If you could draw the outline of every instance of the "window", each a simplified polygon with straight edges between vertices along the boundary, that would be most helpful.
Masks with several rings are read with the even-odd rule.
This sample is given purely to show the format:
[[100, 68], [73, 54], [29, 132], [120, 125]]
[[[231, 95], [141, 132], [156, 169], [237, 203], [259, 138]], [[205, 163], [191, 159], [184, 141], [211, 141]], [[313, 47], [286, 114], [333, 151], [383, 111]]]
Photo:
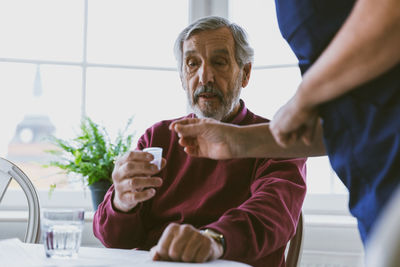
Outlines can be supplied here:
[[[251, 43], [255, 51], [255, 60], [252, 75], [250, 81], [249, 86], [242, 91], [242, 96], [248, 107], [256, 113], [264, 116], [268, 118], [272, 118], [275, 112], [293, 96], [301, 79], [300, 72], [297, 66], [297, 59], [286, 42], [281, 35], [277, 23], [274, 1], [254, 0], [249, 1], [229, 0], [229, 18], [245, 28], [249, 35]], [[318, 157], [316, 158], [309, 158], [307, 164], [307, 181], [309, 194], [325, 194], [329, 193], [346, 194], [347, 190], [331, 168], [327, 157]]]
[[52, 147], [44, 139], [50, 133], [55, 133], [61, 137], [66, 137], [72, 135], [72, 126], [79, 123], [82, 103], [81, 97], [82, 69], [78, 63], [82, 61], [83, 41], [84, 6], [82, 1], [0, 1], [0, 33], [2, 37], [0, 44], [0, 96], [2, 100], [0, 110], [1, 114], [0, 121], [2, 128], [0, 142], [0, 155], [15, 162], [31, 177], [38, 188], [47, 189], [49, 184], [65, 179], [65, 177], [59, 175], [56, 170], [42, 168], [47, 156], [43, 151]]
[[[59, 173], [58, 169], [42, 167], [48, 159], [49, 155], [43, 151], [52, 147], [46, 139], [51, 133], [62, 138], [71, 138], [79, 129], [79, 125], [82, 115], [88, 115], [95, 121], [105, 126], [112, 137], [125, 125], [128, 119], [132, 116], [137, 139], [147, 127], [162, 119], [186, 115], [186, 97], [181, 87], [173, 52], [174, 41], [178, 34], [188, 23], [189, 2], [178, 0], [166, 1], [150, 0], [144, 1], [134, 0], [61, 0], [57, 1], [47, 0], [30, 1], [26, 0], [5, 0], [0, 2], [0, 34], [2, 38], [0, 45], [0, 98], [2, 102], [0, 106], [2, 131], [0, 133], [0, 156], [10, 159], [24, 170], [40, 191], [42, 204], [51, 205], [65, 203], [65, 197], [75, 199], [67, 205], [80, 205], [78, 201], [84, 201], [90, 207], [90, 198], [77, 200], [69, 194], [82, 195], [81, 185], [70, 182], [71, 178]], [[51, 201], [47, 201], [47, 194], [52, 183], [58, 183]], [[16, 205], [6, 197], [2, 204]], [[181, 106], [174, 103], [183, 103]]]
[[[280, 34], [276, 20], [274, 1], [254, 0], [209, 0], [205, 1], [189, 0], [149, 0], [145, 1], [133, 0], [2, 0], [0, 4], [0, 34], [2, 38], [0, 45], [0, 122], [2, 129], [0, 133], [0, 156], [13, 160], [29, 175], [42, 194], [42, 205], [82, 205], [82, 201], [90, 208], [90, 199], [82, 197], [81, 186], [67, 182], [55, 192], [51, 202], [46, 201], [50, 184], [71, 179], [58, 173], [58, 169], [42, 169], [47, 154], [42, 152], [50, 146], [41, 138], [51, 133], [62, 138], [71, 138], [78, 129], [82, 115], [87, 115], [107, 128], [112, 137], [123, 127], [129, 117], [134, 116], [133, 123], [137, 139], [147, 127], [160, 120], [186, 115], [186, 104], [176, 105], [176, 103], [186, 103], [186, 97], [181, 86], [172, 49], [176, 36], [188, 23], [202, 16], [215, 14], [226, 17], [242, 26], [248, 31], [251, 43], [255, 50], [255, 61], [249, 85], [242, 92], [242, 96], [250, 110], [269, 119], [293, 95], [301, 79], [297, 64], [297, 60]], [[308, 159], [308, 194], [347, 194], [346, 190], [332, 170], [326, 157]], [[65, 197], [73, 200], [65, 204]]]

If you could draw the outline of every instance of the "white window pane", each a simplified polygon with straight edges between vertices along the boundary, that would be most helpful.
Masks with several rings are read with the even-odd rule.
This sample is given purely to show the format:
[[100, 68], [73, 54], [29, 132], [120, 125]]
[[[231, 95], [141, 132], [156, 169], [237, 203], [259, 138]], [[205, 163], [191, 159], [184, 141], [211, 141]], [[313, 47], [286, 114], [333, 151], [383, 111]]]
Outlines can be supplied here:
[[44, 150], [54, 148], [44, 139], [51, 133], [63, 138], [70, 137], [73, 133], [72, 125], [77, 125], [80, 119], [81, 69], [77, 67], [42, 65], [40, 69], [40, 80], [37, 79], [37, 66], [30, 64], [0, 63], [0, 97], [1, 101], [0, 108], [0, 123], [1, 127], [0, 136], [0, 156], [8, 158], [19, 166], [31, 178], [38, 189], [49, 189], [50, 184], [65, 180], [65, 175], [56, 175], [59, 171], [53, 168], [42, 168], [50, 157]]
[[48, 60], [54, 60], [77, 61], [82, 60], [83, 42], [83, 1], [79, 0], [37, 0], [33, 1], [29, 0], [2, 0], [0, 3], [0, 57]]
[[229, 0], [229, 8], [230, 20], [245, 28], [249, 35], [251, 44], [255, 51], [255, 64], [258, 65], [283, 64], [293, 64], [299, 62], [280, 33], [277, 21], [274, 1], [272, 0], [267, 1], [263, 0], [249, 0], [245, 1], [241, 0]]
[[320, 194], [327, 193], [333, 193], [331, 189], [332, 175], [333, 174], [330, 165], [328, 157], [324, 156], [325, 157], [316, 157], [308, 158], [307, 163], [307, 192], [310, 193]]
[[174, 42], [177, 36], [182, 29], [187, 26], [188, 20], [188, 1], [182, 0], [170, 0], [166, 1], [154, 0], [96, 0], [89, 2], [88, 43], [88, 61], [92, 62], [101, 63], [176, 67], [176, 62], [173, 55], [173, 48]]
[[[296, 67], [290, 67], [291, 68], [256, 69], [252, 71], [249, 85], [243, 89], [241, 95], [247, 106], [250, 110], [257, 114], [265, 117], [271, 119], [280, 107], [286, 103], [294, 94], [301, 80], [300, 70]], [[314, 157], [307, 160], [307, 177], [308, 193], [314, 193], [318, 194], [327, 193], [346, 193], [346, 189], [330, 167], [328, 157]]]
[[290, 99], [296, 91], [297, 87], [301, 80], [300, 72], [297, 67], [292, 67], [288, 68], [260, 69], [253, 69], [251, 73], [249, 84], [248, 86], [242, 89], [242, 99], [245, 101], [248, 108], [257, 114], [265, 117], [271, 119], [277, 110]]
[[339, 194], [348, 194], [348, 190], [347, 188], [340, 179], [334, 171], [332, 170], [333, 188], [333, 192]]
[[[255, 67], [265, 65], [297, 64], [297, 59], [280, 33], [277, 21], [274, 1], [254, 0], [243, 1], [239, 0], [229, 0], [230, 12], [230, 19], [246, 29], [249, 35], [251, 44], [255, 50]], [[292, 68], [258, 69], [253, 69], [248, 87], [243, 89], [242, 96], [249, 108], [256, 113], [271, 119], [278, 109], [283, 105], [294, 95], [301, 80], [300, 70], [294, 67]], [[331, 168], [328, 157], [323, 157], [309, 158], [307, 162], [307, 175], [308, 193], [347, 193], [346, 189]]]
[[133, 124], [133, 128], [136, 134], [136, 138], [140, 137], [148, 127], [157, 122], [162, 120], [175, 118], [186, 115], [186, 95], [183, 89], [177, 72], [140, 70], [88, 68], [87, 85], [87, 114], [95, 121], [105, 126], [111, 136], [115, 136], [117, 130], [125, 126], [127, 119], [134, 115]]

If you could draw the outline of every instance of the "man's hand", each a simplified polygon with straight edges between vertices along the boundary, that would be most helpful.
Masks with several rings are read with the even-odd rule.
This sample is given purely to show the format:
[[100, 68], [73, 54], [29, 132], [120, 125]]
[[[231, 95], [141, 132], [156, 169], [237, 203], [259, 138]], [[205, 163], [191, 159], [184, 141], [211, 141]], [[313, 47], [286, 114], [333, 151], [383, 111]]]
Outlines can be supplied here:
[[151, 249], [152, 258], [156, 261], [160, 260], [184, 262], [196, 262], [198, 263], [212, 260], [220, 258], [223, 254], [223, 247], [210, 237], [202, 234], [199, 230], [190, 225], [180, 225], [172, 222], [164, 231], [157, 245]]
[[[127, 212], [135, 207], [139, 203], [147, 200], [153, 197], [156, 192], [154, 187], [160, 187], [162, 184], [162, 179], [159, 177], [149, 177], [161, 171], [154, 165], [149, 162], [153, 159], [153, 156], [149, 153], [138, 151], [130, 151], [116, 161], [112, 176], [115, 190], [114, 194], [113, 203], [114, 207], [123, 212]], [[161, 170], [165, 165], [166, 161], [163, 159]]]
[[193, 156], [206, 157], [213, 159], [228, 159], [233, 157], [238, 153], [234, 147], [235, 143], [229, 140], [235, 140], [234, 131], [237, 127], [237, 126], [230, 124], [222, 123], [216, 120], [207, 118], [208, 119], [202, 119], [192, 118], [173, 122], [170, 126], [170, 129], [176, 131], [180, 137], [179, 144], [183, 146], [186, 153]]
[[290, 101], [278, 110], [270, 124], [270, 130], [276, 142], [283, 147], [287, 147], [297, 142], [295, 141], [302, 140], [307, 146], [312, 144], [317, 127], [319, 118], [318, 117], [317, 109], [313, 107], [303, 107], [300, 103], [298, 95], [295, 95]]

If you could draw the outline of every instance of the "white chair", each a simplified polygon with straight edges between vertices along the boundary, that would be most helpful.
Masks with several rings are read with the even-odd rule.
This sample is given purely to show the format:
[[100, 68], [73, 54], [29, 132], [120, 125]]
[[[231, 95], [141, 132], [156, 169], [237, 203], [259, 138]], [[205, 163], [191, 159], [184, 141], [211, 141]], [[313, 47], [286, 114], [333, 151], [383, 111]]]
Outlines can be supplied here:
[[25, 236], [24, 242], [29, 243], [38, 243], [40, 238], [40, 208], [38, 196], [34, 186], [30, 180], [16, 165], [5, 159], [0, 158], [0, 203], [10, 183], [12, 178], [16, 180], [21, 187], [24, 192], [28, 202], [29, 215], [28, 219], [27, 230]]
[[303, 215], [301, 212], [295, 234], [290, 241], [286, 257], [286, 267], [296, 267], [300, 266], [301, 255], [302, 253], [303, 233]]

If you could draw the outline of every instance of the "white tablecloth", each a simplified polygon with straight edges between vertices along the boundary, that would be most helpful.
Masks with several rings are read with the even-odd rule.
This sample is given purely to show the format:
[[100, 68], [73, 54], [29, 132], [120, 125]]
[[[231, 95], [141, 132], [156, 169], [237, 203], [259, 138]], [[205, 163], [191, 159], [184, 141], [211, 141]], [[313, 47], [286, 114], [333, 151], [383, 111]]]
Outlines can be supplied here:
[[221, 260], [218, 260], [200, 264], [192, 263], [167, 262], [159, 261], [152, 261], [150, 257], [149, 252], [145, 251], [117, 249], [80, 247], [78, 258], [65, 260], [61, 259], [52, 259], [46, 258], [44, 250], [43, 244], [27, 244], [22, 242], [17, 239], [9, 239], [5, 240], [0, 240], [0, 266], [96, 266], [100, 267], [111, 266], [130, 266], [136, 267], [143, 266], [172, 267], [176, 266], [181, 267], [204, 267], [218, 266], [223, 267], [244, 267], [249, 265], [237, 262]]

